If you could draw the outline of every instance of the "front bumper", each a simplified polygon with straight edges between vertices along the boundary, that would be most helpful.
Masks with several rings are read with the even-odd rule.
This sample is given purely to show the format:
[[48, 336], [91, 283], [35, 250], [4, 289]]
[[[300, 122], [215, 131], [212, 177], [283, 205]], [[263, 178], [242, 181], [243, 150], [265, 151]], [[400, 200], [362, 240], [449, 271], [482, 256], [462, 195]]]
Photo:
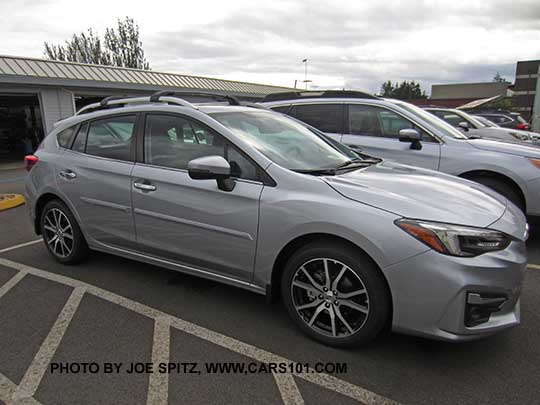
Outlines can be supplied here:
[[[476, 339], [518, 325], [520, 321], [520, 296], [523, 277], [527, 262], [525, 242], [514, 241], [503, 251], [484, 254], [473, 258], [463, 258], [443, 255], [431, 250], [425, 252], [388, 267], [384, 271], [392, 291], [393, 305], [393, 331], [451, 341], [463, 341]], [[469, 293], [485, 296], [503, 296], [507, 298], [498, 311], [491, 314], [486, 322], [473, 326], [466, 326], [467, 301]]]

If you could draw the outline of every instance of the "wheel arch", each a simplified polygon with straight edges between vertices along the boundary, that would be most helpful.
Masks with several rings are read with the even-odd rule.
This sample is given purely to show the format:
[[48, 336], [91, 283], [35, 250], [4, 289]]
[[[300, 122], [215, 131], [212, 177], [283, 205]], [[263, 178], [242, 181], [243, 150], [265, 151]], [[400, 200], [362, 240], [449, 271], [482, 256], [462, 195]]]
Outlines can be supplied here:
[[385, 274], [377, 263], [366, 251], [356, 244], [348, 239], [333, 234], [323, 233], [309, 233], [297, 237], [288, 242], [279, 252], [275, 260], [272, 268], [271, 283], [267, 290], [267, 298], [271, 302], [281, 295], [280, 286], [281, 278], [285, 265], [291, 256], [300, 248], [310, 243], [324, 241], [341, 243], [352, 248], [367, 258], [381, 274], [385, 283], [391, 300], [392, 300], [392, 295], [388, 281]]
[[61, 201], [67, 205], [65, 201], [58, 195], [54, 193], [50, 192], [46, 192], [39, 197], [36, 202], [35, 207], [34, 230], [37, 235], [41, 235], [42, 232], [41, 227], [41, 217], [42, 211], [46, 204], [52, 200], [57, 199]]
[[512, 188], [517, 194], [520, 198], [524, 208], [525, 213], [528, 205], [524, 194], [519, 184], [510, 177], [504, 174], [489, 170], [472, 170], [463, 173], [458, 176], [469, 180], [473, 180], [479, 177], [488, 177], [496, 179], [502, 182]]

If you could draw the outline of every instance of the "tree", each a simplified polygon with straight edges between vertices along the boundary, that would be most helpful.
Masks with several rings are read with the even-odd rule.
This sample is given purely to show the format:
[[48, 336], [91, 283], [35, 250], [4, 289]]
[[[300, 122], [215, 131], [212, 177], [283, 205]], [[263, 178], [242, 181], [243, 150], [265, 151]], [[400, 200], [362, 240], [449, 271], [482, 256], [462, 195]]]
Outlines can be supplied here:
[[424, 99], [428, 97], [421, 88], [420, 84], [414, 81], [405, 81], [398, 83], [393, 84], [391, 81], [387, 81], [382, 84], [381, 89], [381, 96], [386, 97], [404, 100], [417, 99]]
[[74, 34], [70, 40], [66, 40], [64, 45], [52, 45], [46, 42], [44, 54], [48, 59], [55, 60], [114, 66], [150, 70], [149, 64], [146, 59], [140, 38], [138, 25], [136, 25], [133, 19], [126, 17], [123, 21], [119, 19], [117, 28], [107, 28], [103, 40], [90, 29], [79, 34]]
[[493, 78], [493, 82], [509, 82], [505, 79], [507, 78], [502, 77], [498, 71], [495, 76]]

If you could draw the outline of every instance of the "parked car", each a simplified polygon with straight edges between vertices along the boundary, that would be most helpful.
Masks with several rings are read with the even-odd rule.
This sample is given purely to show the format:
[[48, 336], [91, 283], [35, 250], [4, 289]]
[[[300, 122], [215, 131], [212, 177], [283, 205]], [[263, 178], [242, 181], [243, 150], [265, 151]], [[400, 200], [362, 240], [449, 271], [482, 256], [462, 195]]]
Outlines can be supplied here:
[[484, 117], [490, 120], [498, 125], [502, 127], [521, 130], [530, 130], [530, 124], [518, 113], [505, 111], [495, 110], [473, 110], [469, 112]]
[[113, 99], [87, 107], [74, 117], [61, 121], [42, 143], [38, 151], [27, 159], [29, 173], [26, 183], [27, 204], [36, 232], [41, 235], [50, 254], [62, 264], [80, 263], [91, 248], [195, 275], [274, 297], [280, 294], [292, 319], [308, 336], [330, 345], [345, 347], [371, 341], [385, 329], [446, 340], [461, 341], [487, 336], [519, 324], [519, 296], [526, 260], [527, 223], [519, 209], [500, 195], [476, 183], [437, 172], [364, 157], [300, 123], [276, 112], [241, 105], [236, 99], [227, 96], [226, 103], [194, 105], [182, 99], [186, 94], [159, 93], [143, 98]]
[[471, 115], [487, 127], [498, 128], [500, 128], [501, 127], [488, 119], [482, 116], [481, 116], [473, 114]]
[[263, 105], [283, 113], [288, 114], [316, 127], [335, 139], [362, 153], [406, 164], [444, 172], [481, 183], [495, 190], [512, 201], [530, 216], [540, 216], [540, 148], [522, 143], [501, 142], [489, 139], [469, 139], [467, 135], [423, 109], [402, 101], [385, 99], [359, 92], [322, 91], [318, 92], [297, 92], [269, 95]]
[[468, 137], [477, 136], [515, 142], [523, 142], [527, 143], [540, 144], [540, 141], [536, 135], [540, 136], [540, 134], [535, 134], [530, 132], [499, 127], [490, 127], [484, 124], [477, 118], [463, 111], [457, 109], [426, 107], [425, 110], [435, 115], [448, 123], [461, 130], [468, 133]]

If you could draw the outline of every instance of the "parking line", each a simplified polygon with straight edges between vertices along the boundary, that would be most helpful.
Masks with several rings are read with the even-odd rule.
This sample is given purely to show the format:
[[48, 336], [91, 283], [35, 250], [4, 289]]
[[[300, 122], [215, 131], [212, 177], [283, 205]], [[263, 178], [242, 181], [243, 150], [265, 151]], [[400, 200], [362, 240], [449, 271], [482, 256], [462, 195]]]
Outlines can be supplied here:
[[43, 239], [38, 239], [31, 241], [13, 246], [6, 248], [0, 250], [0, 253], [2, 253], [17, 249], [23, 247], [38, 243], [43, 241]]
[[[11, 399], [17, 388], [17, 385], [4, 375], [0, 372], [0, 400], [7, 404], [12, 405]], [[36, 400], [32, 398], [27, 398], [23, 401], [25, 405], [41, 405], [41, 403]]]
[[24, 272], [20, 271], [9, 280], [1, 287], [0, 288], [0, 298], [4, 295], [12, 288], [23, 278], [25, 277], [26, 273], [27, 272]]
[[[210, 342], [241, 355], [246, 356], [263, 363], [291, 363], [293, 371], [297, 363], [275, 354], [214, 331], [208, 329], [165, 313], [141, 303], [137, 302], [87, 283], [61, 275], [49, 272], [6, 259], [0, 257], [0, 265], [8, 267], [69, 286], [83, 288], [88, 293], [143, 315], [155, 319], [160, 318], [172, 327]], [[390, 399], [353, 384], [327, 374], [320, 374], [310, 369], [301, 373], [292, 373], [299, 377], [322, 387], [349, 397], [368, 405], [374, 404], [389, 405], [398, 405], [399, 403]]]
[[529, 264], [528, 263], [527, 268], [538, 270], [540, 270], [540, 265], [536, 264]]
[[282, 399], [285, 405], [303, 405], [304, 401], [296, 383], [294, 379], [293, 375], [289, 374], [278, 373], [274, 372], [273, 375], [279, 390], [281, 394]]
[[75, 287], [49, 333], [43, 342], [39, 350], [25, 374], [12, 399], [16, 401], [26, 398], [33, 397], [63, 337], [78, 307], [85, 292], [84, 287]]
[[154, 332], [152, 352], [152, 361], [154, 365], [153, 371], [155, 371], [149, 375], [149, 384], [147, 398], [147, 405], [166, 405], [168, 402], [168, 384], [169, 380], [168, 373], [158, 373], [158, 363], [169, 363], [170, 351], [170, 324], [165, 318], [159, 317], [154, 320]]

